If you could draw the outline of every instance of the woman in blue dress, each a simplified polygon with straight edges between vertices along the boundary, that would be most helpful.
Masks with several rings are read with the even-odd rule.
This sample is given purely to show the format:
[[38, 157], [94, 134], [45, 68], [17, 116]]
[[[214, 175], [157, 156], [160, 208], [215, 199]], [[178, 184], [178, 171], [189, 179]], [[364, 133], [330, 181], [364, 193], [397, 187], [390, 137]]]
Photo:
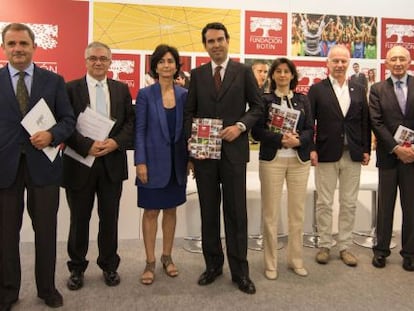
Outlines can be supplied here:
[[187, 151], [183, 131], [183, 110], [187, 95], [187, 90], [174, 84], [174, 80], [177, 76], [180, 69], [179, 55], [176, 48], [163, 44], [156, 47], [151, 57], [151, 70], [156, 79], [156, 83], [152, 85], [139, 90], [136, 102], [136, 127], [135, 150], [136, 182], [138, 189], [138, 206], [144, 209], [142, 221], [142, 227], [146, 256], [146, 266], [141, 277], [141, 282], [146, 285], [152, 284], [155, 276], [155, 245], [159, 213], [162, 209], [163, 248], [161, 259], [164, 271], [168, 276], [173, 277], [178, 276], [178, 271], [171, 257], [176, 225], [176, 207], [186, 202], [187, 158]]

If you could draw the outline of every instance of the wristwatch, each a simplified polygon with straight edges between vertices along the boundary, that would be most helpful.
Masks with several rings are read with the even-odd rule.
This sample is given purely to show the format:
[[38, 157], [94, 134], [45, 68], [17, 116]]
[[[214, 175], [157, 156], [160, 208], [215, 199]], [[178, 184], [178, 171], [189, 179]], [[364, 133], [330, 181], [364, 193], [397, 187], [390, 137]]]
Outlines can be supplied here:
[[235, 124], [239, 129], [241, 132], [245, 132], [246, 130], [246, 126], [241, 122], [236, 122], [236, 124]]

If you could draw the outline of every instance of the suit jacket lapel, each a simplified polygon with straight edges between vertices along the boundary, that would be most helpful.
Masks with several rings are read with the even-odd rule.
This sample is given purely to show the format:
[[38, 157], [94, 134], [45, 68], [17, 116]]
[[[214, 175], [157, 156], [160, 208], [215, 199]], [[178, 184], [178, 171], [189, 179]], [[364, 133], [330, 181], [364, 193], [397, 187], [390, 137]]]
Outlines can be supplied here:
[[[229, 60], [228, 64], [227, 65], [223, 79], [223, 82], [220, 90], [218, 94], [218, 99], [222, 98], [222, 97], [226, 92], [227, 89], [231, 86], [234, 79], [235, 79], [237, 75], [233, 61]], [[214, 81], [213, 84], [214, 86]]]
[[[153, 99], [155, 99], [155, 108], [158, 115], [158, 119], [160, 120], [162, 134], [167, 141], [170, 141], [170, 137], [169, 132], [166, 115], [165, 110], [163, 105], [161, 89], [159, 82], [152, 85], [152, 87], [151, 94]], [[150, 106], [151, 104], [151, 100], [149, 104]]]
[[116, 119], [117, 114], [118, 115], [117, 111], [118, 107], [117, 102], [117, 95], [118, 95], [114, 86], [113, 80], [109, 79], [107, 79], [108, 89], [110, 97], [110, 116], [112, 119]]
[[90, 101], [89, 92], [86, 80], [86, 75], [85, 77], [81, 82], [78, 86], [81, 99], [81, 111], [84, 111], [88, 105], [89, 108], [91, 105]]
[[179, 93], [178, 88], [177, 86], [174, 86], [175, 97], [176, 107], [176, 121], [175, 138], [175, 142], [176, 142], [180, 139], [181, 131], [182, 133], [183, 116], [184, 112], [183, 111], [184, 103], [181, 103], [181, 98], [182, 98]]
[[344, 118], [338, 99], [329, 78], [328, 77], [325, 81], [324, 86], [325, 86], [328, 98], [332, 98], [332, 102], [335, 103], [332, 108], [333, 109], [335, 110], [337, 114]]
[[408, 116], [410, 112], [412, 112], [414, 108], [414, 80], [412, 76], [408, 75], [407, 80], [407, 92], [406, 111], [406, 116]]
[[[403, 114], [403, 112], [402, 112], [398, 102], [397, 96], [396, 96], [394, 88], [394, 84], [391, 78], [391, 77], [386, 80], [387, 83], [386, 84], [387, 93], [390, 94], [391, 98], [393, 99], [390, 104], [394, 106], [394, 109], [400, 113], [402, 116]], [[408, 96], [407, 98], [407, 104], [408, 102]]]
[[0, 104], [4, 105], [6, 103], [10, 105], [12, 110], [13, 110], [17, 113], [15, 114], [21, 115], [21, 113], [19, 109], [19, 105], [16, 97], [10, 77], [10, 73], [6, 65], [0, 72], [0, 84], [2, 89], [1, 92], [2, 92], [4, 97], [8, 99], [10, 98], [14, 98], [14, 100], [6, 100]]

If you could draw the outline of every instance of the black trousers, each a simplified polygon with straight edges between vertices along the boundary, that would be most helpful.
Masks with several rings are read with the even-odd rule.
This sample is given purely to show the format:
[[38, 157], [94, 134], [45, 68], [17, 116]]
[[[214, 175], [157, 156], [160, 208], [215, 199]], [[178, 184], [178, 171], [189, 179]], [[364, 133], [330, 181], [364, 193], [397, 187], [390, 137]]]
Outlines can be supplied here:
[[21, 282], [21, 272], [19, 246], [25, 199], [24, 200], [25, 189], [27, 193], [26, 202], [28, 213], [30, 215], [35, 237], [35, 274], [38, 296], [46, 297], [55, 290], [56, 243], [57, 212], [59, 205], [59, 186], [55, 185], [44, 186], [40, 187], [33, 184], [30, 178], [25, 156], [22, 154], [15, 182], [8, 188], [0, 189], [0, 299], [4, 302], [9, 302], [18, 299]]
[[225, 235], [227, 255], [230, 269], [233, 278], [249, 276], [249, 271], [247, 259], [247, 222], [246, 199], [246, 163], [231, 163], [226, 157], [219, 160], [194, 160], [196, 181], [197, 185], [201, 213], [202, 233], [202, 243], [203, 253], [207, 269], [218, 268], [223, 266], [224, 258], [220, 234], [220, 214], [221, 196], [223, 199], [223, 213], [225, 229]]
[[378, 209], [377, 225], [376, 230], [377, 242], [373, 249], [375, 254], [386, 256], [390, 256], [390, 243], [392, 236], [394, 213], [397, 190], [397, 186], [400, 192], [400, 200], [402, 211], [402, 224], [401, 243], [402, 247], [400, 254], [404, 257], [410, 257], [414, 258], [414, 193], [413, 189], [414, 181], [414, 164], [404, 164], [400, 161], [395, 168], [387, 169], [379, 168]]
[[92, 170], [85, 187], [77, 189], [66, 188], [66, 194], [67, 200], [70, 210], [70, 228], [68, 242], [68, 252], [70, 259], [67, 264], [70, 271], [85, 271], [88, 265], [86, 258], [89, 242], [89, 225], [96, 193], [97, 201], [97, 210], [99, 218], [98, 246], [99, 252], [97, 263], [102, 270], [107, 271], [116, 271], [120, 262], [120, 258], [117, 253], [118, 243], [118, 228], [119, 204], [122, 191], [122, 182], [112, 182], [107, 175], [102, 161], [98, 157], [91, 169]]

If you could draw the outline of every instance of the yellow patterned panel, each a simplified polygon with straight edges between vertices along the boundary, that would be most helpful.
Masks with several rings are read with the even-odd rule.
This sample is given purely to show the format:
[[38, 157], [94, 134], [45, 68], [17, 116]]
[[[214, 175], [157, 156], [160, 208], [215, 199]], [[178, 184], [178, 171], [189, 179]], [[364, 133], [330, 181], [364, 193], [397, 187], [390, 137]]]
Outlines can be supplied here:
[[201, 30], [208, 22], [222, 22], [228, 29], [230, 36], [230, 48], [229, 53], [236, 54], [240, 53], [240, 10], [234, 10], [218, 9], [210, 8], [206, 9], [200, 8], [165, 6], [157, 6], [109, 3], [95, 3], [93, 11], [94, 15], [93, 34], [94, 40], [98, 40], [106, 43], [112, 48], [116, 49], [147, 50], [153, 50], [158, 44], [163, 43], [175, 46], [181, 52], [205, 52], [201, 39]]

